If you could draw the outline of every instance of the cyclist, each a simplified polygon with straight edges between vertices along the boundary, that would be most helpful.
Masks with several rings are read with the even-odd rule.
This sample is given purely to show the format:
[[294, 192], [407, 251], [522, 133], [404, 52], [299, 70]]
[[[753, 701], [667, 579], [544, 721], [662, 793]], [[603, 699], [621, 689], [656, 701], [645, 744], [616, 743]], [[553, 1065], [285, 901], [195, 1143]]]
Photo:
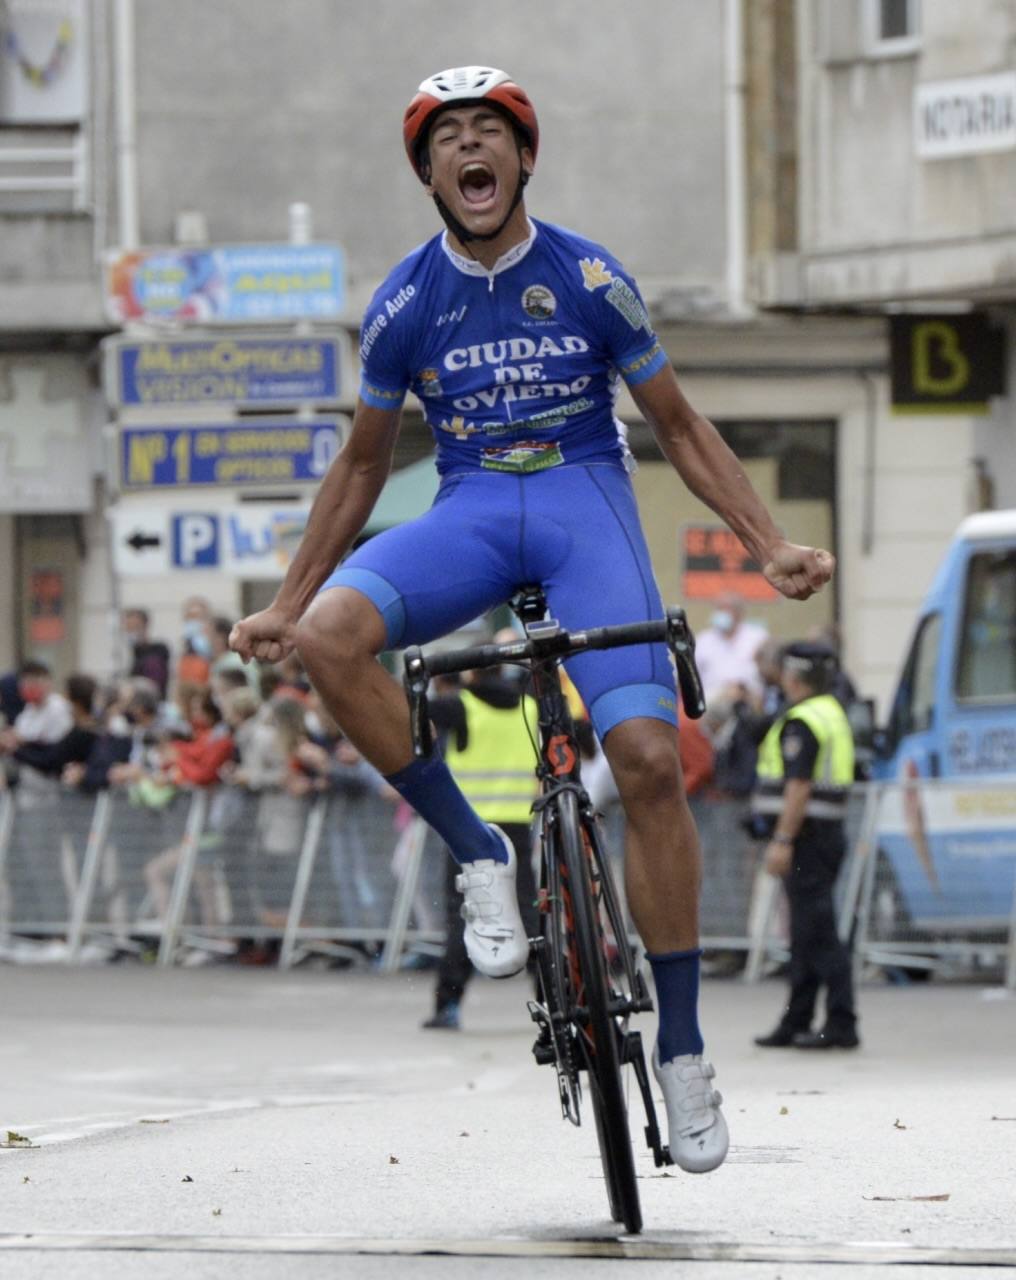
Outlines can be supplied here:
[[[831, 578], [830, 554], [786, 542], [715, 428], [690, 407], [656, 338], [635, 282], [607, 250], [553, 224], [529, 220], [523, 197], [537, 158], [540, 131], [531, 99], [503, 70], [460, 66], [425, 79], [404, 115], [404, 140], [409, 160], [447, 227], [399, 263], [378, 290], [366, 313], [361, 336], [362, 381], [350, 439], [321, 484], [298, 552], [271, 607], [236, 624], [230, 643], [242, 656], [275, 663], [296, 646], [327, 708], [359, 749], [441, 835], [459, 863], [467, 950], [477, 969], [504, 977], [524, 967], [528, 949], [515, 892], [515, 854], [501, 833], [474, 814], [441, 759], [414, 760], [404, 692], [376, 660], [381, 650], [428, 642], [502, 602], [522, 583], [541, 582], [553, 614], [566, 627], [590, 627], [660, 617], [662, 608], [636, 508], [613, 404], [620, 375], [686, 486], [726, 521], [784, 596], [806, 598]], [[700, 853], [680, 776], [674, 680], [666, 649], [663, 645], [581, 654], [568, 664], [615, 774], [629, 829], [626, 881], [628, 900], [653, 972], [660, 1018], [653, 1066], [666, 1100], [671, 1155], [687, 1171], [706, 1172], [723, 1162], [729, 1139], [698, 1026]], [[419, 397], [437, 443], [439, 494], [425, 516], [372, 538], [336, 568], [368, 517], [388, 476], [404, 397], [410, 387]]]

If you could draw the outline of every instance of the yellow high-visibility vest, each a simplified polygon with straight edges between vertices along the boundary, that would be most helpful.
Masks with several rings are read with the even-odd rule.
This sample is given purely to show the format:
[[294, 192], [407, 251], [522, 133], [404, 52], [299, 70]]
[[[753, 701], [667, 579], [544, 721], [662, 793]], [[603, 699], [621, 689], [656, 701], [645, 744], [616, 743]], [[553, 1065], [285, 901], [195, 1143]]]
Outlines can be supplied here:
[[844, 817], [850, 786], [854, 779], [854, 744], [852, 730], [842, 706], [832, 695], [822, 694], [805, 699], [793, 706], [771, 726], [759, 749], [757, 765], [757, 784], [752, 800], [752, 812], [771, 815], [781, 812], [784, 783], [784, 765], [780, 740], [784, 725], [793, 720], [803, 721], [820, 744], [812, 775], [812, 789], [805, 816], [837, 820]]
[[468, 737], [466, 749], [461, 752], [450, 739], [445, 755], [446, 763], [466, 797], [484, 821], [499, 823], [524, 823], [530, 821], [532, 804], [538, 793], [538, 782], [534, 771], [537, 758], [530, 732], [537, 734], [537, 705], [531, 697], [523, 697], [524, 707], [500, 708], [491, 705], [466, 690], [460, 694], [465, 711]]

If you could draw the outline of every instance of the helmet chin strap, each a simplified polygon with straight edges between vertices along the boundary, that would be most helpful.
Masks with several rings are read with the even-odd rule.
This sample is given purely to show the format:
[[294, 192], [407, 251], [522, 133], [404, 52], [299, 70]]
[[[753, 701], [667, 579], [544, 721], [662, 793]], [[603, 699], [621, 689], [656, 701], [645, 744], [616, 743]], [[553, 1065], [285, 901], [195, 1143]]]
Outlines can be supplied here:
[[447, 207], [436, 192], [432, 197], [442, 218], [453, 235], [465, 245], [472, 241], [488, 242], [497, 238], [503, 231], [522, 199], [524, 190], [530, 176], [521, 165], [521, 152], [520, 155], [520, 172], [516, 190], [505, 216], [495, 230], [487, 233], [476, 233], [468, 230]]

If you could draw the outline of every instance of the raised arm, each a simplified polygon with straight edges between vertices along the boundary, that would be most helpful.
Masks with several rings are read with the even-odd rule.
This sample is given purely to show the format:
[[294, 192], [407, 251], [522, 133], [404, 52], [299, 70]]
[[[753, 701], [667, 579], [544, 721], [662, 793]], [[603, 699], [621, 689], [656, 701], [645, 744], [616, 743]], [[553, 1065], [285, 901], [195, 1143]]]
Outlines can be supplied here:
[[400, 421], [400, 410], [390, 411], [373, 408], [360, 400], [357, 405], [350, 438], [334, 460], [324, 478], [313, 503], [302, 540], [273, 603], [268, 608], [236, 623], [230, 635], [230, 646], [246, 660], [277, 662], [293, 650], [297, 622], [366, 522], [387, 480]]
[[805, 600], [830, 581], [836, 562], [829, 551], [789, 543], [779, 531], [738, 461], [710, 421], [695, 411], [683, 394], [672, 369], [668, 365], [646, 381], [629, 387], [636, 404], [652, 429], [663, 452], [692, 493], [718, 514], [740, 539], [752, 556], [757, 560], [770, 583], [786, 597]]

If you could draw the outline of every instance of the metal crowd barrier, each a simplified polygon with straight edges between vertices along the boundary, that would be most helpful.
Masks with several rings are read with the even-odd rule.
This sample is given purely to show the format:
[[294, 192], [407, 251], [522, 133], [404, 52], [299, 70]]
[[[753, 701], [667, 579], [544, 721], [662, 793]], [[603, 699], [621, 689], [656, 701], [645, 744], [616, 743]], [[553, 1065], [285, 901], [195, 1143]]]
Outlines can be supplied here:
[[[146, 954], [164, 966], [232, 953], [242, 944], [271, 944], [283, 969], [317, 953], [394, 971], [414, 953], [439, 950], [444, 928], [444, 847], [418, 817], [397, 827], [395, 804], [377, 795], [252, 793], [231, 786], [143, 798], [131, 789], [115, 788], [92, 797], [55, 786], [30, 793], [0, 792], [0, 955], [39, 949], [73, 964], [123, 951]], [[852, 943], [858, 977], [869, 967], [905, 974], [921, 969], [946, 976], [961, 966], [1004, 966], [1006, 984], [1016, 991], [1016, 787], [1004, 783], [868, 783], [854, 787], [848, 813], [849, 853], [837, 886], [840, 934]], [[747, 981], [754, 981], [788, 957], [782, 888], [760, 868], [760, 847], [744, 830], [747, 800], [701, 795], [692, 802], [703, 845], [702, 942], [707, 952], [733, 956]], [[604, 818], [609, 847], [620, 857], [625, 839], [617, 807]], [[917, 800], [924, 808], [925, 833], [914, 827]], [[928, 844], [919, 857], [913, 838]]]

